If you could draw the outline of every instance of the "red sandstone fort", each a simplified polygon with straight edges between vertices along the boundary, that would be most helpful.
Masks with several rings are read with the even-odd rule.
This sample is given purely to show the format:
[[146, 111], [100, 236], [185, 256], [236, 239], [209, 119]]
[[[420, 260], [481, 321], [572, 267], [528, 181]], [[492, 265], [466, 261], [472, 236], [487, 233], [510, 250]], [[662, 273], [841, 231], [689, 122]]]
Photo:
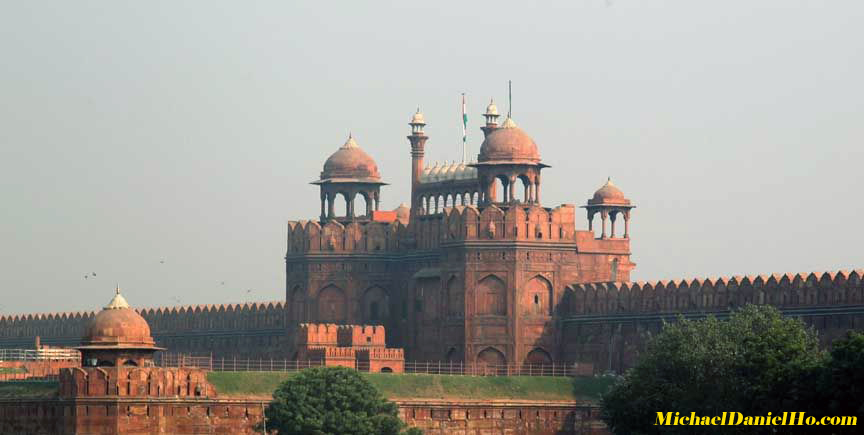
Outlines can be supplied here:
[[[542, 162], [538, 145], [509, 117], [499, 125], [497, 107], [490, 103], [485, 113], [484, 142], [474, 163], [444, 164], [423, 162], [427, 140], [424, 117], [419, 111], [411, 117], [409, 141], [412, 161], [410, 203], [389, 211], [379, 210], [381, 189], [385, 184], [375, 162], [351, 137], [327, 159], [315, 184], [320, 190], [320, 217], [315, 220], [289, 222], [285, 256], [286, 292], [283, 301], [222, 305], [179, 306], [136, 310], [150, 325], [156, 345], [178, 352], [226, 357], [300, 359], [325, 357], [352, 361], [391, 360], [500, 364], [584, 363], [598, 371], [620, 371], [631, 365], [646, 336], [659, 329], [662, 321], [683, 312], [688, 317], [725, 314], [746, 303], [771, 304], [818, 327], [826, 341], [848, 329], [861, 329], [864, 324], [864, 298], [860, 270], [631, 283], [630, 221], [635, 205], [609, 180], [581, 205], [542, 206], [540, 173], [549, 167]], [[39, 335], [47, 345], [76, 346], [96, 312], [7, 315], [0, 318], [0, 348], [26, 348]], [[386, 343], [339, 345], [338, 325], [369, 325], [369, 339], [379, 340], [373, 329], [379, 324], [387, 331]], [[310, 324], [336, 332], [336, 338], [310, 330]], [[398, 369], [383, 363], [370, 367], [374, 372]], [[336, 202], [344, 203], [344, 216], [336, 214]], [[366, 209], [354, 209], [362, 196]], [[326, 335], [328, 342], [309, 343]]]

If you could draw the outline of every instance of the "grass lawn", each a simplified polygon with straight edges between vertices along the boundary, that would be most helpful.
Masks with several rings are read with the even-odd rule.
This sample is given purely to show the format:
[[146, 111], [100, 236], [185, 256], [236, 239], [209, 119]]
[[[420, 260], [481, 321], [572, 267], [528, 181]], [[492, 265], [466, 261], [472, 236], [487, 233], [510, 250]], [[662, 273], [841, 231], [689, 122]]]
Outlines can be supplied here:
[[214, 371], [207, 374], [208, 381], [213, 384], [219, 395], [263, 395], [270, 396], [280, 383], [294, 374], [294, 372], [218, 372]]
[[[582, 378], [515, 376], [488, 376], [484, 377], [437, 375], [364, 373], [363, 375], [386, 397], [391, 399], [406, 398], [444, 399], [449, 398], [478, 399], [566, 400], [583, 400], [596, 401], [612, 384], [612, 379], [588, 377]], [[219, 394], [229, 395], [270, 395], [281, 382], [294, 374], [289, 372], [210, 372], [207, 379], [215, 386]]]
[[6, 381], [0, 383], [0, 398], [18, 398], [23, 399], [28, 398], [47, 398], [56, 397], [59, 391], [59, 384], [55, 381]]

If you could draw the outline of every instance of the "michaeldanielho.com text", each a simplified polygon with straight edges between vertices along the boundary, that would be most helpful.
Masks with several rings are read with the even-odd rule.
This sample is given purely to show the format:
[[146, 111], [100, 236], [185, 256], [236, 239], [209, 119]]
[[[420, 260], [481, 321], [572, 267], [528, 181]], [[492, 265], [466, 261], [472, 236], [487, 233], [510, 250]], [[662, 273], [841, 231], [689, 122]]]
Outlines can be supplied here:
[[690, 426], [734, 426], [738, 425], [745, 426], [840, 426], [857, 426], [857, 417], [853, 416], [828, 416], [822, 417], [806, 416], [804, 412], [784, 412], [775, 416], [770, 412], [765, 416], [745, 416], [739, 412], [724, 412], [720, 415], [712, 416], [697, 416], [694, 411], [688, 415], [682, 415], [678, 412], [658, 412], [654, 425], [669, 426], [685, 425]]

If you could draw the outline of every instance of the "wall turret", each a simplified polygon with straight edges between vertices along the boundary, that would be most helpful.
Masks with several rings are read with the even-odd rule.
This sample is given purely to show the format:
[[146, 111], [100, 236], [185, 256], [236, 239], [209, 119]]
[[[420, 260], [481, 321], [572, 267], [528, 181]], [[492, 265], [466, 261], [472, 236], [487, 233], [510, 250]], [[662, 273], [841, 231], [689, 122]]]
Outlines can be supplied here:
[[418, 107], [417, 112], [413, 115], [410, 124], [412, 131], [408, 138], [411, 145], [412, 168], [411, 189], [411, 215], [417, 215], [420, 207], [418, 189], [423, 171], [423, 164], [425, 152], [425, 144], [428, 139], [423, 130], [426, 124], [424, 116]]

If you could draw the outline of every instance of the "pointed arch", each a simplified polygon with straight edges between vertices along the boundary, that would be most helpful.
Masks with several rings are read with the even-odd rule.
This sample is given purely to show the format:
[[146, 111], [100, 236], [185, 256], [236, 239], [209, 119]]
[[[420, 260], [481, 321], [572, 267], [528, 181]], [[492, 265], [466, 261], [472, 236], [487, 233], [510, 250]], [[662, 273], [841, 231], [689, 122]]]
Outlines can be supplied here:
[[546, 278], [541, 275], [537, 275], [530, 280], [526, 284], [523, 291], [522, 302], [522, 308], [523, 314], [534, 315], [541, 315], [548, 316], [552, 315], [553, 288], [550, 282]]
[[507, 315], [506, 286], [504, 282], [495, 275], [489, 275], [479, 281], [477, 286], [475, 307], [478, 315]]
[[460, 280], [455, 275], [448, 280], [446, 287], [447, 307], [447, 315], [451, 318], [460, 318], [464, 317], [465, 310], [464, 295], [464, 290]]
[[302, 323], [306, 321], [306, 294], [299, 285], [295, 285], [292, 290], [290, 297], [291, 308], [290, 312], [292, 321], [298, 323]]
[[504, 353], [493, 347], [487, 347], [478, 353], [476, 359], [476, 363], [481, 372], [489, 374], [506, 374], [507, 372], [506, 367], [507, 361]]
[[527, 354], [525, 360], [525, 364], [542, 365], [547, 365], [552, 363], [552, 358], [550, 354], [545, 350], [539, 347], [536, 347]]
[[389, 296], [380, 286], [373, 286], [366, 290], [363, 295], [361, 303], [362, 309], [362, 318], [365, 324], [376, 325], [383, 324], [389, 315]]
[[318, 291], [317, 302], [317, 321], [323, 323], [345, 323], [347, 320], [347, 301], [344, 291], [334, 285], [329, 285]]

